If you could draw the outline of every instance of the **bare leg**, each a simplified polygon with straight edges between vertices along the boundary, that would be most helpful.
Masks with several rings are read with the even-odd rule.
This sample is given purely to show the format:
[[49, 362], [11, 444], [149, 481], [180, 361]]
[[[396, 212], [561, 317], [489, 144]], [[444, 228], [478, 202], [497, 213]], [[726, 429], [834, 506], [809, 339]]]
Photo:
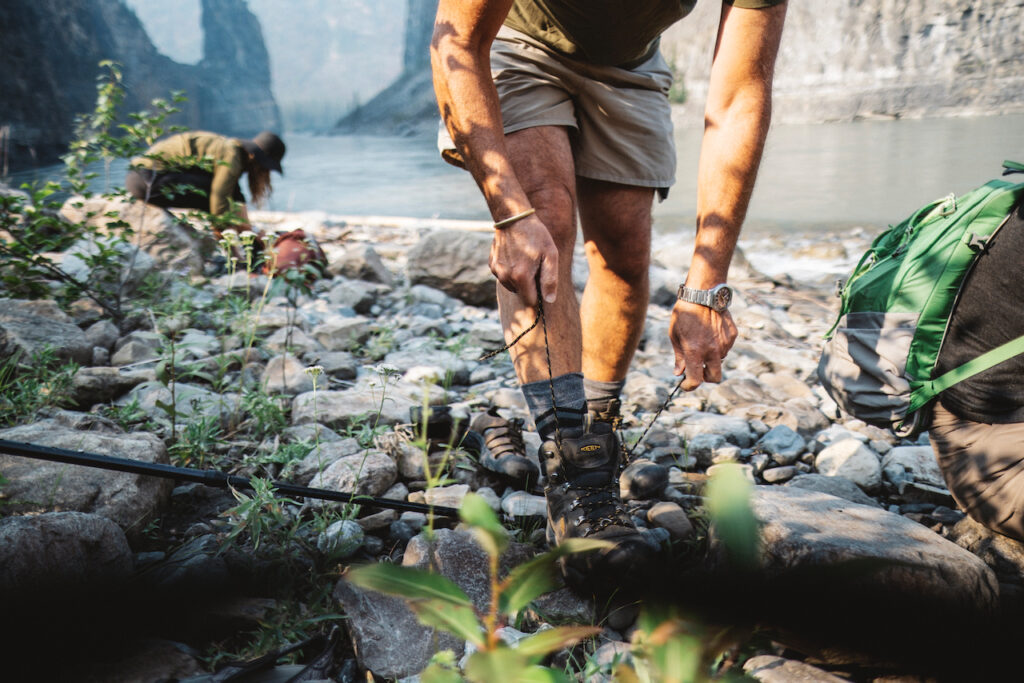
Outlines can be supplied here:
[[652, 189], [579, 178], [578, 185], [581, 221], [590, 273], [581, 304], [582, 338], [582, 369], [586, 377], [600, 381], [615, 381], [624, 379], [642, 334], [649, 297], [649, 265], [650, 261]]
[[[572, 259], [576, 236], [576, 199], [574, 165], [567, 133], [563, 127], [545, 126], [519, 131], [506, 136], [506, 144], [517, 177], [541, 220], [549, 230], [559, 251], [559, 275], [557, 302], [544, 306], [551, 361], [551, 377], [581, 371], [581, 342], [579, 306], [572, 284]], [[539, 326], [510, 349], [519, 381], [523, 384], [548, 379], [549, 375], [545, 351], [543, 331]], [[497, 288], [499, 309], [507, 343], [535, 321], [534, 309], [525, 307], [519, 297], [499, 284]]]

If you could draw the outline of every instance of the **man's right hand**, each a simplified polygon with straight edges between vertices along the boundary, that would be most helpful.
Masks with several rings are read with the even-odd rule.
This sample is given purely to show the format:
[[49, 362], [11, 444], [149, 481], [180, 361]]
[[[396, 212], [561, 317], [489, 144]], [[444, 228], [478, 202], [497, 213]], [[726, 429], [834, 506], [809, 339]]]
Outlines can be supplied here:
[[556, 301], [558, 278], [558, 252], [547, 228], [535, 213], [505, 228], [496, 230], [490, 253], [489, 264], [492, 271], [502, 285], [511, 292], [517, 293], [525, 305], [532, 307], [537, 303], [536, 283], [538, 271], [542, 298], [547, 304]]

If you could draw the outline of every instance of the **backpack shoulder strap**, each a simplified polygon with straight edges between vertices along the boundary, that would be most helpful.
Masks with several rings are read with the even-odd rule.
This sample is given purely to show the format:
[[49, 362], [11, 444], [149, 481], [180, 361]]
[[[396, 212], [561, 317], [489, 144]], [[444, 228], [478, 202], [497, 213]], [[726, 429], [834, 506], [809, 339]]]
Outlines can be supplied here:
[[991, 350], [945, 373], [936, 379], [918, 384], [912, 391], [907, 412], [911, 413], [919, 409], [942, 392], [954, 385], [1016, 356], [1024, 353], [1024, 334]]

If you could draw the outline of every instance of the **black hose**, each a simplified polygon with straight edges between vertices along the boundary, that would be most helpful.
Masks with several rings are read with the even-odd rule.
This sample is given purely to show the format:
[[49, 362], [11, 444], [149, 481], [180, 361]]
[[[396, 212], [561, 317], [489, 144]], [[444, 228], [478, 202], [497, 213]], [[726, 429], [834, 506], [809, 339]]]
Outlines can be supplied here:
[[[214, 470], [200, 470], [156, 463], [147, 463], [129, 459], [0, 439], [0, 452], [11, 455], [116, 471], [188, 481], [214, 487], [252, 490], [250, 479]], [[436, 506], [301, 486], [283, 482], [272, 481], [271, 485], [277, 494], [361, 505], [369, 507], [407, 511], [457, 518], [459, 513], [458, 509], [444, 506]]]

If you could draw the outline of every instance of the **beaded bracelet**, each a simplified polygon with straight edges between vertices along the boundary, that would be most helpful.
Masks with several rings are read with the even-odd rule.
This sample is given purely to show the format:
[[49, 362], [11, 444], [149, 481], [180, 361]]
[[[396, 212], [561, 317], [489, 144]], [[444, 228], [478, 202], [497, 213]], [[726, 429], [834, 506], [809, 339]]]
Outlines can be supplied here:
[[502, 220], [494, 223], [494, 229], [500, 230], [510, 226], [515, 223], [534, 214], [536, 210], [533, 206], [527, 210]]

